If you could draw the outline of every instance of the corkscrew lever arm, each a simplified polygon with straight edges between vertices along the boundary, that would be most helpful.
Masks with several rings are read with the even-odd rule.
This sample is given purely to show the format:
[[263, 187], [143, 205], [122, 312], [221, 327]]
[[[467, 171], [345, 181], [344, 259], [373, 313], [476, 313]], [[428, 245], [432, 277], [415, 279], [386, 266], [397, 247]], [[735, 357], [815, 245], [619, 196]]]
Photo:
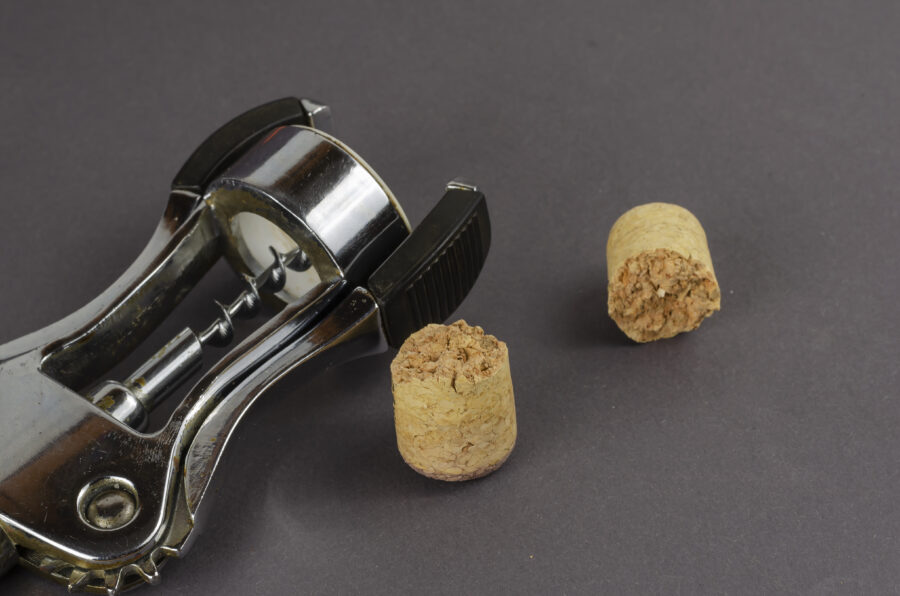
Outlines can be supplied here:
[[[221, 127], [193, 152], [173, 181], [166, 210], [149, 243], [128, 269], [105, 291], [73, 314], [47, 327], [0, 346], [0, 364], [30, 352], [39, 353], [41, 371], [64, 385], [79, 390], [86, 388], [141, 343], [171, 312], [220, 257], [220, 233], [213, 216], [202, 199], [204, 186], [223, 171], [245, 150], [276, 126], [288, 124], [318, 125], [320, 121], [330, 123], [327, 107], [307, 99], [285, 98], [258, 106], [236, 117]], [[159, 293], [157, 288], [170, 288], [169, 292]]]

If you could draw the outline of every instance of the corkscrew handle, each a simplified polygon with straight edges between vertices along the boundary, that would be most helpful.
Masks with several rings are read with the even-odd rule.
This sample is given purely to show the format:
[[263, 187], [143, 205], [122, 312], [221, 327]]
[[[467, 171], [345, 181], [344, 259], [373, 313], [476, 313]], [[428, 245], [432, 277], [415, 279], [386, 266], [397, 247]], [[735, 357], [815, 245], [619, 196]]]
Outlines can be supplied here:
[[[175, 178], [164, 214], [147, 246], [127, 270], [105, 291], [75, 313], [45, 328], [0, 346], [0, 362], [31, 352], [41, 353], [41, 371], [66, 386], [78, 390], [88, 387], [149, 336], [221, 256], [219, 227], [202, 198], [205, 184], [231, 165], [240, 154], [277, 126], [289, 123], [320, 127], [331, 125], [328, 107], [308, 99], [285, 98], [259, 106], [237, 117], [216, 131], [196, 149]], [[159, 293], [153, 288], [172, 288], [168, 292]]]
[[[55, 325], [0, 347], [0, 563], [0, 573], [14, 558], [71, 587], [115, 594], [142, 582], [156, 582], [161, 561], [184, 553], [196, 532], [197, 514], [222, 453], [247, 410], [266, 389], [293, 369], [310, 376], [325, 367], [396, 345], [412, 327], [441, 320], [454, 310], [473, 284], [486, 254], [490, 236], [484, 197], [473, 188], [455, 184], [412, 236], [405, 216], [387, 186], [361, 158], [339, 140], [322, 131], [328, 109], [312, 102], [280, 100], [237, 118], [200, 147], [176, 179], [166, 212], [150, 244], [120, 280], [86, 307]], [[108, 381], [88, 392], [83, 391], [146, 338], [221, 255], [242, 275], [246, 286], [233, 301], [217, 303], [220, 311], [210, 325], [186, 329], [122, 381]], [[265, 295], [282, 308], [219, 360], [184, 395], [162, 428], [144, 434], [148, 411], [187, 380], [198, 367], [204, 347], [233, 342], [233, 319], [255, 315]]]

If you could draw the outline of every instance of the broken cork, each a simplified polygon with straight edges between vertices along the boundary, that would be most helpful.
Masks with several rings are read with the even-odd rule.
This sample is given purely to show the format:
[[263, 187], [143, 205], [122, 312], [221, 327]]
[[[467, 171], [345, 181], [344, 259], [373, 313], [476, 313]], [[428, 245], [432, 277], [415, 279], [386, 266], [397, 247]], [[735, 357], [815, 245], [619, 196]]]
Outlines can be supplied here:
[[517, 431], [514, 398], [507, 345], [491, 335], [486, 335], [481, 327], [471, 326], [461, 320], [449, 325], [429, 325], [413, 334], [405, 341], [391, 365], [395, 423], [399, 451], [408, 465], [421, 474], [444, 481], [461, 481], [482, 477], [496, 470], [506, 461], [516, 442]]
[[612, 227], [607, 244], [608, 310], [610, 316], [627, 336], [638, 342], [647, 342], [670, 337], [697, 328], [704, 319], [720, 309], [720, 290], [715, 276], [705, 233], [697, 218], [687, 210], [677, 205], [664, 203], [650, 203], [633, 208], [621, 216]]

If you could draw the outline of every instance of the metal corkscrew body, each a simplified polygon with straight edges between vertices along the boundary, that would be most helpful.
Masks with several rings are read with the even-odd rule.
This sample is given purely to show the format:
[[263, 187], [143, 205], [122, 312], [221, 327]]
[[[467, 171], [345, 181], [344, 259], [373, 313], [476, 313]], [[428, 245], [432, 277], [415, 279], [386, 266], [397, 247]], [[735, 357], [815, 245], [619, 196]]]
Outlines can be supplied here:
[[202, 349], [207, 346], [226, 347], [234, 340], [234, 318], [252, 318], [258, 314], [262, 303], [261, 291], [276, 292], [283, 290], [287, 277], [288, 268], [297, 260], [305, 271], [310, 265], [302, 251], [295, 249], [283, 255], [270, 246], [273, 263], [258, 276], [242, 275], [246, 289], [232, 302], [226, 305], [219, 301], [215, 301], [222, 314], [202, 332], [196, 334], [190, 327], [183, 330], [123, 382], [106, 381], [88, 392], [87, 397], [96, 405], [118, 420], [138, 430], [145, 430], [150, 411], [202, 365]]
[[[490, 245], [490, 226], [484, 196], [473, 186], [455, 181], [419, 227], [412, 232], [402, 210], [387, 186], [358, 155], [326, 131], [331, 118], [327, 107], [316, 102], [289, 98], [260, 106], [228, 122], [197, 149], [176, 176], [164, 216], [146, 249], [117, 282], [85, 307], [47, 328], [0, 346], [0, 574], [18, 562], [76, 590], [111, 594], [159, 579], [159, 567], [167, 558], [183, 555], [194, 541], [210, 483], [224, 450], [242, 416], [267, 388], [293, 370], [292, 383], [331, 365], [396, 346], [418, 327], [447, 318], [474, 285]], [[221, 256], [229, 261], [246, 286], [232, 302], [216, 302], [221, 314], [207, 327], [185, 328], [124, 380], [104, 380], [109, 370], [148, 336]], [[206, 370], [192, 386], [186, 385], [202, 367], [205, 348], [234, 344], [234, 319], [258, 317], [264, 297], [280, 308]], [[149, 413], [166, 399], [180, 400], [163, 428], [146, 433]]]
[[[242, 276], [247, 287], [234, 301], [227, 305], [216, 300], [216, 304], [223, 314], [207, 328], [198, 335], [199, 342], [204, 346], [209, 345], [224, 347], [231, 343], [234, 337], [234, 328], [233, 319], [238, 317], [245, 318], [251, 318], [257, 315], [260, 309], [262, 301], [260, 291], [277, 292], [283, 289], [286, 281], [287, 269], [298, 257], [303, 261], [303, 253], [298, 248], [287, 254], [282, 254], [276, 251], [274, 247], [270, 247], [273, 258], [273, 264], [257, 277], [246, 275]], [[310, 266], [307, 259], [304, 270]]]

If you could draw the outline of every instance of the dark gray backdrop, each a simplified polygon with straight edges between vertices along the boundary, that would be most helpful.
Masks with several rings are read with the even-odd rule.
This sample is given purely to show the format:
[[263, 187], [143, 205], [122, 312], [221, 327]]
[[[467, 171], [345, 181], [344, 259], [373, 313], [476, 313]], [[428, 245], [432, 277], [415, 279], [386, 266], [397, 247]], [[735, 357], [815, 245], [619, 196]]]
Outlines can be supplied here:
[[[463, 173], [487, 192], [495, 235], [490, 257], [475, 289], [456, 314], [509, 342], [518, 408], [519, 442], [508, 464], [485, 480], [459, 485], [434, 483], [405, 468], [394, 446], [388, 367], [391, 354], [346, 366], [302, 387], [288, 378], [267, 395], [230, 448], [222, 489], [204, 533], [186, 558], [166, 565], [154, 594], [280, 593], [799, 594], [900, 593], [900, 398], [898, 394], [900, 253], [900, 7], [896, 2], [750, 2], [421, 2], [139, 3], [4, 4], [0, 12], [0, 178], [4, 187], [0, 207], [0, 341], [10, 340], [65, 316], [104, 289], [138, 254], [164, 208], [168, 182], [193, 148], [218, 125], [257, 103], [287, 95], [309, 95], [332, 104], [339, 136], [374, 164], [417, 223], [439, 197], [446, 180]], [[626, 341], [605, 314], [605, 245], [608, 229], [621, 211], [647, 201], [672, 201], [690, 208], [705, 225], [723, 295], [723, 309], [693, 334], [639, 347]], [[212, 298], [226, 299], [238, 287], [221, 267], [156, 340], [190, 322], [207, 322], [215, 313]], [[20, 569], [0, 581], [0, 594], [62, 594], [64, 589]]]

